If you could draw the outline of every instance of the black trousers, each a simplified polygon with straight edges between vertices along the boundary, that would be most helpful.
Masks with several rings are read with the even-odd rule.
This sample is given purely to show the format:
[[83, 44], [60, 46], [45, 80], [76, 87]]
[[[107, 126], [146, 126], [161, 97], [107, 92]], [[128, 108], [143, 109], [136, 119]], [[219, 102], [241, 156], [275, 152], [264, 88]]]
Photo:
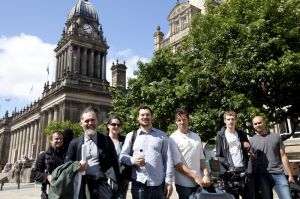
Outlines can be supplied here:
[[86, 176], [82, 176], [81, 188], [80, 191], [79, 195], [79, 199], [86, 199], [88, 194], [89, 194], [90, 198], [93, 199], [112, 199], [112, 191], [107, 181], [102, 179], [95, 180]]

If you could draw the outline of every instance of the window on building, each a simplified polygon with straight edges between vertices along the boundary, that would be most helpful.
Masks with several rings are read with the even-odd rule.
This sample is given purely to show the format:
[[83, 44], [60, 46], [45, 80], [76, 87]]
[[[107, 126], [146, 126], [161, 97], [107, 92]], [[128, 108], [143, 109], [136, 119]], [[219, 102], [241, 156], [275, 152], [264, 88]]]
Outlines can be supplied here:
[[183, 16], [181, 19], [182, 29], [184, 29], [188, 27], [188, 23], [187, 16]]
[[180, 24], [179, 20], [176, 20], [174, 23], [174, 33], [178, 33], [180, 30]]

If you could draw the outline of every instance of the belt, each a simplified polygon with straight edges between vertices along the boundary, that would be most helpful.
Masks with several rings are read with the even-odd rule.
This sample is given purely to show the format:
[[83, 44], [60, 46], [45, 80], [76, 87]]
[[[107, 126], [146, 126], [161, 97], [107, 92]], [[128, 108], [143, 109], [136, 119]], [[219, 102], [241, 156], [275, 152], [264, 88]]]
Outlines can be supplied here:
[[101, 181], [106, 181], [109, 180], [105, 177], [101, 176], [89, 175], [85, 175], [88, 180]]

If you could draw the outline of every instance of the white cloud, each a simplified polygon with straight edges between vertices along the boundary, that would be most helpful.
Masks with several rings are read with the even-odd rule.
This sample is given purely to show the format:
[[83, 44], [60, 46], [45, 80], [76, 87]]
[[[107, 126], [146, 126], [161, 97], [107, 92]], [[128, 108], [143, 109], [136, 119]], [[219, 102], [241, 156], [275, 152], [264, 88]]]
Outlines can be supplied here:
[[[47, 80], [52, 81], [54, 76], [55, 56], [53, 49], [57, 46], [56, 45], [45, 43], [37, 37], [22, 33], [18, 36], [8, 37], [4, 36], [0, 36], [0, 95], [5, 97], [14, 98], [22, 98], [31, 101], [35, 100], [41, 96], [44, 84]], [[49, 64], [49, 75], [48, 77], [46, 69]]]
[[[15, 108], [19, 110], [25, 107], [42, 96], [42, 93], [45, 82], [49, 80], [50, 84], [54, 80], [55, 72], [55, 55], [54, 50], [56, 45], [43, 42], [40, 38], [22, 33], [21, 35], [8, 37], [4, 36], [0, 36], [0, 114], [0, 118], [7, 109], [11, 113]], [[135, 55], [131, 49], [126, 49], [121, 51], [111, 52], [108, 53], [107, 68], [107, 78], [110, 83], [111, 81], [111, 72], [110, 67], [112, 66], [112, 62], [116, 62], [117, 58], [121, 62], [126, 62], [127, 70], [127, 78], [134, 77], [133, 73], [137, 68], [137, 63], [139, 60], [145, 62], [149, 61], [149, 59]], [[47, 73], [47, 67], [49, 64], [49, 76]]]
[[125, 60], [125, 65], [127, 66], [127, 70], [126, 73], [127, 79], [130, 78], [134, 77], [134, 70], [135, 72], [138, 68], [137, 63], [138, 61], [147, 62], [149, 61], [149, 58], [141, 57], [137, 55], [135, 55], [133, 51], [130, 49], [127, 49], [119, 51], [115, 52], [112, 52], [108, 53], [107, 70], [107, 75], [106, 75], [109, 82], [111, 82], [111, 72], [110, 67], [111, 67], [113, 62], [116, 63], [117, 59], [119, 63], [123, 63]]

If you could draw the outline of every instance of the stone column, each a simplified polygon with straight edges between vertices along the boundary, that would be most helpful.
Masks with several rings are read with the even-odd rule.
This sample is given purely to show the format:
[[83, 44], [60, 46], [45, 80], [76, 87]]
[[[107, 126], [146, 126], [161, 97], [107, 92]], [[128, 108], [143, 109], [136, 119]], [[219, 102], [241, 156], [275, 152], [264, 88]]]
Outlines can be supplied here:
[[37, 156], [36, 157], [37, 152], [38, 140], [38, 120], [36, 120], [34, 121], [33, 134], [33, 157], [31, 158], [35, 159]]
[[11, 148], [12, 150], [11, 163], [14, 163], [15, 161], [16, 156], [17, 156], [16, 152], [17, 140], [17, 130], [16, 128], [13, 132], [13, 143]]
[[[48, 119], [46, 127], [47, 126], [48, 126], [51, 121], [53, 120], [53, 116], [52, 109], [49, 109], [48, 112]], [[47, 135], [46, 144], [46, 149], [45, 147], [46, 151], [48, 149], [50, 145], [49, 140], [49, 135]]]
[[81, 63], [82, 65], [82, 75], [87, 75], [87, 50], [85, 47], [83, 50], [83, 54], [82, 58], [83, 58]]
[[26, 130], [25, 145], [25, 151], [24, 155], [28, 157], [29, 157], [28, 154], [29, 154], [30, 142], [30, 124], [27, 124], [26, 126]]
[[102, 71], [102, 80], [106, 80], [106, 54], [103, 55]]
[[42, 150], [42, 130], [41, 132], [42, 127], [42, 123], [43, 119], [42, 116], [43, 118], [42, 114], [40, 114], [40, 118], [37, 123], [37, 138], [36, 145], [37, 143], [36, 152], [36, 158], [37, 156]]
[[39, 150], [42, 151], [46, 150], [45, 149], [45, 140], [43, 132], [45, 126], [46, 118], [46, 112], [44, 111], [45, 112], [41, 112], [41, 118], [39, 126], [39, 135], [38, 137], [40, 146]]
[[101, 77], [101, 55], [99, 51], [96, 56], [96, 76], [99, 80]]
[[67, 53], [68, 58], [67, 61], [68, 62], [67, 65], [69, 69], [69, 71], [73, 72], [74, 71], [73, 58], [73, 52], [74, 54], [73, 50], [73, 46], [71, 44], [68, 48]]
[[21, 158], [25, 155], [25, 151], [26, 139], [26, 129], [27, 131], [26, 126], [24, 126], [22, 127], [21, 136], [21, 141], [20, 139], [21, 145], [21, 154], [20, 158]]
[[61, 65], [60, 70], [60, 77], [62, 80], [63, 76], [64, 69], [65, 65], [64, 67], [65, 62], [65, 58], [64, 51], [62, 51], [60, 57], [61, 55], [61, 62], [60, 67]]
[[55, 78], [56, 82], [59, 78], [59, 66], [60, 68], [59, 63], [60, 65], [59, 60], [59, 55], [57, 55], [56, 58], [56, 65]]
[[79, 69], [80, 63], [80, 48], [78, 45], [75, 51], [74, 58], [74, 67], [75, 65], [74, 71], [75, 69], [74, 73], [76, 74], [80, 74], [80, 67]]
[[28, 157], [33, 158], [34, 141], [34, 140], [34, 121], [30, 123], [30, 129], [29, 144], [30, 144], [28, 153]]
[[55, 105], [53, 109], [54, 109], [53, 119], [54, 121], [58, 121], [59, 119], [59, 106]]
[[21, 135], [21, 130], [19, 127], [17, 130], [17, 142], [15, 143], [17, 143], [16, 147], [17, 151], [16, 160], [18, 160], [21, 155], [21, 141], [20, 143], [21, 137], [20, 139]]
[[95, 77], [95, 73], [94, 66], [95, 68], [94, 61], [94, 52], [95, 51], [91, 50], [89, 58], [89, 76], [91, 77]]
[[13, 140], [13, 132], [11, 132], [10, 140], [9, 151], [8, 159], [8, 163], [11, 163], [12, 150]]

